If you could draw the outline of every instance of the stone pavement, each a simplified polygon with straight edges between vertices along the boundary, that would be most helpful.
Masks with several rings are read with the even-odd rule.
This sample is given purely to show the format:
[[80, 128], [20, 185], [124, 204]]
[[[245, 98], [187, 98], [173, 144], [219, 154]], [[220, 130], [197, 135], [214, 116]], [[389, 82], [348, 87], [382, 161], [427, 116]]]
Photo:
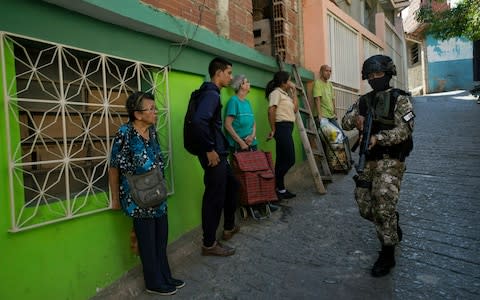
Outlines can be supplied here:
[[[299, 194], [296, 198], [282, 203], [282, 209], [274, 213], [270, 219], [255, 221], [251, 219], [240, 220], [241, 230], [228, 244], [237, 248], [237, 254], [228, 258], [200, 256], [201, 230], [193, 230], [169, 246], [169, 256], [174, 276], [186, 280], [186, 286], [171, 297], [178, 299], [480, 299], [480, 197], [478, 191], [480, 187], [480, 124], [480, 105], [461, 92], [417, 97], [414, 102], [416, 115], [415, 149], [407, 160], [407, 171], [404, 178], [399, 206], [400, 223], [404, 232], [404, 239], [396, 252], [397, 265], [391, 274], [382, 278], [372, 278], [369, 273], [380, 247], [373, 226], [359, 216], [353, 196], [353, 169], [348, 175], [337, 174], [327, 186], [327, 195], [319, 195], [314, 190], [307, 165], [296, 166], [289, 176], [286, 185]], [[140, 268], [135, 268], [115, 283], [97, 294], [96, 299], [163, 299], [163, 296], [153, 296], [143, 291], [143, 281]]]

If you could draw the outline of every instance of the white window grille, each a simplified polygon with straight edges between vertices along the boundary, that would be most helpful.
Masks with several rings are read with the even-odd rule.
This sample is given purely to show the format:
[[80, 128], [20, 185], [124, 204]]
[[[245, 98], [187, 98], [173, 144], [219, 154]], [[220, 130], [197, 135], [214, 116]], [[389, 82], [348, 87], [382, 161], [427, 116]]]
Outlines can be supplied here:
[[334, 16], [330, 14], [328, 15], [329, 43], [329, 63], [332, 68], [332, 81], [334, 85], [334, 92], [336, 111], [337, 116], [341, 119], [351, 104], [355, 102], [358, 97], [358, 90], [360, 89], [359, 48], [359, 38], [360, 34], [355, 30]]
[[382, 50], [379, 46], [368, 39], [367, 38], [363, 38], [363, 45], [364, 57], [363, 61], [370, 57], [374, 55], [381, 54], [382, 52]]
[[359, 62], [359, 43], [358, 39], [360, 34], [332, 15], [328, 14], [329, 34], [329, 55], [330, 64], [332, 67], [332, 81], [341, 85], [358, 90], [359, 88], [360, 77]]
[[16, 232], [94, 213], [109, 209], [110, 201], [108, 190], [108, 162], [111, 142], [119, 126], [129, 120], [124, 105], [129, 93], [140, 90], [155, 94], [157, 107], [159, 111], [157, 128], [168, 172], [170, 193], [173, 193], [173, 171], [171, 165], [171, 142], [168, 89], [168, 71], [164, 68], [126, 59], [8, 33], [0, 31], [1, 97], [5, 132], [1, 132], [7, 141], [6, 150], [8, 157], [8, 193], [2, 194], [9, 197], [11, 213], [11, 231]]
[[397, 88], [404, 89], [406, 88], [406, 68], [405, 66], [407, 57], [405, 57], [406, 51], [404, 41], [400, 35], [396, 33], [394, 26], [387, 22], [386, 21], [385, 32], [385, 39], [386, 47], [385, 51], [387, 55], [391, 57], [396, 67], [397, 75], [392, 78], [392, 85]]
[[[381, 54], [382, 54], [382, 50], [378, 45], [374, 43], [370, 40], [364, 37], [363, 40], [363, 48], [364, 58], [362, 61], [362, 65], [365, 60], [374, 55]], [[368, 92], [372, 90], [370, 86], [366, 80], [362, 80], [362, 90], [364, 93]]]
[[336, 113], [337, 116], [339, 120], [341, 120], [350, 106], [359, 98], [359, 96], [358, 92], [353, 92], [353, 91], [340, 88], [341, 87], [334, 86], [335, 103]]

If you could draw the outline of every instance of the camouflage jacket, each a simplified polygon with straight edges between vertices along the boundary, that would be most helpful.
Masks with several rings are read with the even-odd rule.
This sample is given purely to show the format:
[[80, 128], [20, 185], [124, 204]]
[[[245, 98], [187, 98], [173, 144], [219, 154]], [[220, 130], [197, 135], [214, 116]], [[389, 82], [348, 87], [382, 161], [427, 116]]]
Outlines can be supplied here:
[[[410, 96], [404, 95], [399, 95], [394, 109], [394, 126], [392, 129], [379, 131], [376, 135], [377, 141], [377, 145], [386, 147], [402, 143], [411, 137], [414, 127], [414, 120], [415, 116]], [[346, 130], [353, 130], [356, 126], [356, 119], [359, 114], [359, 101], [363, 101], [362, 96], [349, 108], [342, 119], [342, 127]]]

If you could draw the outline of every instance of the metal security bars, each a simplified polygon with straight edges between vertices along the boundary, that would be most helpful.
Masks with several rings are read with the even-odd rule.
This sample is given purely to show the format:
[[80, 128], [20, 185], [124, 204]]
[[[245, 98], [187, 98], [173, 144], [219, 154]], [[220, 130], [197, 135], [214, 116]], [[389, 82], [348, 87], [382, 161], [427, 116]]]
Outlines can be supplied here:
[[359, 50], [358, 46], [360, 34], [336, 17], [328, 13], [329, 47], [329, 60], [333, 70], [332, 75], [332, 81], [342, 85], [348, 87], [358, 90], [360, 81], [359, 56]]
[[3, 201], [7, 196], [10, 204], [11, 232], [17, 232], [110, 209], [110, 200], [108, 190], [108, 161], [111, 142], [119, 126], [128, 120], [125, 105], [126, 99], [131, 92], [138, 90], [154, 93], [159, 112], [157, 129], [168, 171], [170, 192], [173, 193], [173, 171], [171, 165], [171, 138], [168, 90], [168, 71], [161, 67], [22, 36], [0, 32], [0, 65], [1, 69], [0, 120], [3, 129], [4, 149], [8, 158], [4, 169], [8, 169], [8, 190], [2, 193]]
[[385, 54], [391, 57], [393, 61], [396, 66], [397, 71], [397, 75], [392, 78], [392, 86], [402, 89], [407, 89], [407, 80], [406, 69], [407, 71], [406, 48], [405, 41], [401, 35], [395, 31], [395, 27], [390, 23], [386, 19], [385, 26], [385, 41], [386, 45]]
[[358, 32], [343, 22], [334, 15], [328, 14], [328, 25], [329, 33], [328, 37], [329, 53], [329, 61], [333, 69], [332, 76], [332, 80], [334, 84], [336, 111], [338, 118], [341, 119], [350, 105], [357, 100], [361, 82], [359, 64], [360, 57], [359, 56], [358, 40], [361, 36]]
[[[377, 45], [368, 39], [364, 37], [362, 38], [363, 50], [364, 56], [363, 61], [370, 57], [374, 55], [381, 54], [382, 54], [382, 49]], [[362, 80], [362, 89], [364, 93], [368, 92], [372, 90], [370, 86], [366, 80]]]

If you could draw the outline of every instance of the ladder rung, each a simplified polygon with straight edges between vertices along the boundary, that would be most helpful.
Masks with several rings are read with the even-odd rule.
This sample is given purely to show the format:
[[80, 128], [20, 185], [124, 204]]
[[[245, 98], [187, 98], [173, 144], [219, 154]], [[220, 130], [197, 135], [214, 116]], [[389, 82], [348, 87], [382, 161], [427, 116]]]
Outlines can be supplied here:
[[[326, 192], [322, 181], [331, 181], [331, 172], [322, 145], [322, 141], [318, 131], [315, 130], [314, 119], [302, 81], [295, 64], [292, 65], [294, 78], [296, 83], [295, 87], [297, 93], [299, 90], [298, 100], [301, 105], [299, 109], [297, 122], [305, 153], [308, 159], [317, 191], [323, 194]], [[314, 129], [309, 128], [314, 126]]]
[[312, 154], [324, 157], [325, 156], [324, 153], [321, 152], [317, 150], [312, 150]]

